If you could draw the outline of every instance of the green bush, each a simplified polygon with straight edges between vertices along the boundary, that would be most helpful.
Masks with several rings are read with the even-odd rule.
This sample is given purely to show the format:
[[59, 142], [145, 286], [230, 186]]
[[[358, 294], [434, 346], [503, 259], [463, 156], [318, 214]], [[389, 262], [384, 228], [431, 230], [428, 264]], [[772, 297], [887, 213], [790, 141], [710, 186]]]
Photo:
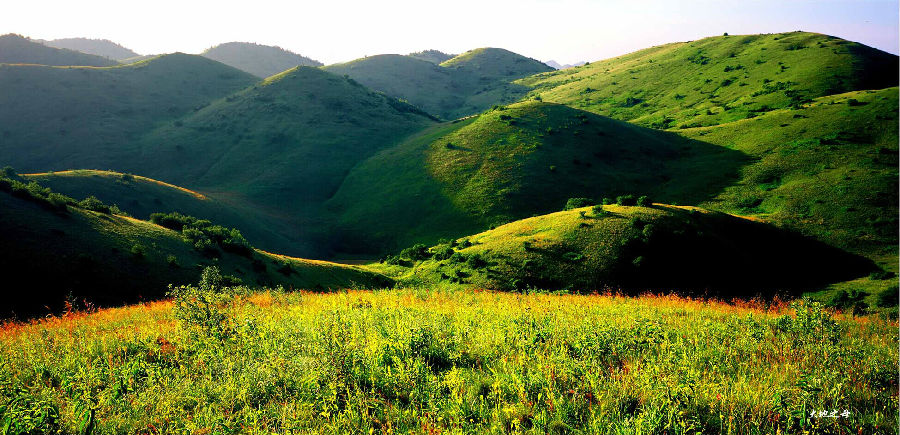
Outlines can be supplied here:
[[647, 206], [651, 205], [651, 202], [647, 195], [641, 196], [637, 198], [636, 203], [637, 206], [647, 207]]
[[83, 209], [102, 213], [107, 214], [111, 214], [111, 208], [105, 204], [97, 198], [93, 196], [88, 196], [88, 197], [79, 202], [78, 206]]
[[170, 285], [168, 294], [173, 300], [175, 318], [179, 321], [182, 327], [200, 335], [223, 339], [231, 333], [231, 327], [225, 307], [234, 297], [237, 289], [224, 287], [224, 279], [217, 267], [211, 266], [204, 269], [198, 286], [182, 286], [174, 287]]
[[576, 197], [577, 198], [572, 198], [568, 199], [565, 206], [564, 210], [571, 210], [577, 208], [587, 207], [597, 204], [593, 199]]
[[623, 206], [632, 206], [636, 205], [637, 201], [634, 195], [629, 194], [627, 195], [621, 195], [616, 198], [616, 204]]
[[439, 261], [446, 260], [451, 258], [455, 252], [453, 248], [448, 244], [443, 245], [439, 245], [432, 248], [432, 255], [434, 259]]
[[423, 244], [417, 244], [401, 251], [401, 257], [403, 257], [413, 261], [419, 261], [427, 259], [431, 256], [427, 246]]
[[876, 305], [879, 307], [892, 307], [900, 305], [900, 289], [898, 286], [894, 286], [883, 290], [877, 294], [876, 299]]

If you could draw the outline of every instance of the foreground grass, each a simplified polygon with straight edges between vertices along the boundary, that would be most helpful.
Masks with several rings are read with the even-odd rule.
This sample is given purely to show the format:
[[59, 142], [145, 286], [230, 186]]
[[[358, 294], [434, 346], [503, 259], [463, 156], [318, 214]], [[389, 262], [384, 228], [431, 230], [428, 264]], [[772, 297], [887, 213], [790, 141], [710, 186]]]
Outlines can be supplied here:
[[[655, 296], [635, 298], [405, 289], [401, 290], [323, 294], [266, 292], [219, 297], [206, 320], [221, 314], [222, 322], [185, 321], [185, 312], [169, 301], [5, 326], [0, 331], [0, 433], [404, 433], [891, 433], [897, 431], [897, 322], [874, 317], [856, 318], [822, 312], [817, 305], [770, 306], [732, 305]], [[844, 413], [845, 417], [814, 417], [819, 411]]]

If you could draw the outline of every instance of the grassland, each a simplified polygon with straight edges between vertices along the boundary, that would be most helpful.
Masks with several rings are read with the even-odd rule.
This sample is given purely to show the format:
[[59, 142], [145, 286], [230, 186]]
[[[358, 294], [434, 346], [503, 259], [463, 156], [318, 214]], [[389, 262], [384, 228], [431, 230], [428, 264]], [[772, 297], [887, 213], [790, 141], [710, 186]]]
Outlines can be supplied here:
[[[442, 238], [458, 237], [514, 220], [560, 210], [570, 197], [591, 197], [598, 199], [632, 193], [652, 195], [660, 201], [688, 204], [708, 200], [722, 188], [731, 184], [746, 160], [743, 153], [673, 134], [640, 127], [560, 105], [531, 101], [493, 109], [467, 120], [442, 125], [385, 150], [354, 168], [329, 203], [338, 216], [338, 230], [356, 243], [343, 248], [373, 252], [402, 248], [417, 243], [433, 243]], [[411, 216], [397, 203], [420, 208], [424, 211]], [[385, 225], [374, 228], [367, 223], [376, 215]]]
[[[828, 284], [865, 276], [876, 269], [870, 261], [758, 222], [696, 208], [649, 204], [645, 206], [610, 205], [578, 208], [516, 221], [484, 232], [433, 247], [428, 252], [407, 250], [397, 259], [377, 268], [408, 285], [438, 285], [442, 282], [460, 283], [479, 288], [513, 291], [533, 289], [565, 290], [575, 292], [624, 291], [636, 294], [645, 291], [667, 291], [729, 299], [779, 295], [790, 298], [799, 296], [805, 290], [822, 288]], [[390, 266], [398, 263], [409, 267]]]
[[82, 67], [57, 67], [30, 65], [0, 65], [0, 104], [0, 153], [3, 157], [3, 165], [11, 165], [22, 172], [74, 169], [120, 169], [141, 158], [133, 144], [142, 133], [252, 84], [256, 80], [251, 75], [202, 57], [182, 54], [171, 54], [128, 65], [104, 68]]
[[530, 87], [546, 101], [558, 103], [655, 128], [671, 128], [715, 125], [746, 118], [760, 112], [794, 106], [818, 97], [859, 90], [882, 89], [897, 85], [898, 57], [860, 44], [821, 34], [801, 32], [779, 34], [722, 36], [659, 46], [574, 68], [532, 76], [515, 82]]
[[103, 57], [115, 60], [120, 62], [132, 58], [139, 57], [139, 54], [110, 40], [102, 39], [76, 38], [63, 38], [47, 41], [40, 41], [45, 45], [52, 47], [71, 50]]
[[229, 42], [212, 47], [204, 51], [201, 56], [217, 61], [244, 71], [260, 78], [265, 78], [298, 66], [322, 66], [323, 63], [278, 47], [242, 42]]
[[408, 101], [429, 113], [444, 119], [454, 119], [480, 112], [496, 104], [504, 104], [517, 101], [527, 93], [528, 87], [510, 83], [516, 79], [553, 69], [538, 61], [499, 48], [484, 48], [470, 51], [437, 64], [427, 59], [420, 59], [416, 56], [386, 55], [371, 56], [345, 63], [326, 66], [325, 70], [338, 74], [344, 74], [371, 88]]
[[28, 64], [62, 66], [88, 66], [103, 67], [117, 65], [115, 60], [67, 49], [50, 47], [16, 34], [7, 34], [0, 36], [0, 64]]
[[11, 433], [59, 432], [70, 433], [547, 433], [634, 434], [638, 433], [845, 434], [894, 433], [897, 429], [897, 321], [832, 314], [815, 304], [732, 305], [667, 297], [572, 296], [407, 289], [369, 292], [352, 291], [332, 294], [226, 291], [213, 308], [221, 326], [212, 329], [200, 318], [190, 317], [190, 299], [160, 302], [7, 325], [0, 329], [0, 401], [5, 407], [0, 422]]

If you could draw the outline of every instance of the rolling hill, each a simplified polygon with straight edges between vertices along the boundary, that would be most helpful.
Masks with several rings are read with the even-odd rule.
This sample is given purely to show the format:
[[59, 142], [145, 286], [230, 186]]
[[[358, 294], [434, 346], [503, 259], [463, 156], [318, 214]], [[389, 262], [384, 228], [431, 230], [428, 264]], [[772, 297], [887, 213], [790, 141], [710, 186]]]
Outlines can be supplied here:
[[199, 55], [231, 66], [251, 74], [260, 78], [264, 78], [298, 66], [321, 66], [323, 63], [278, 47], [242, 42], [230, 42], [211, 47]]
[[72, 50], [49, 47], [20, 35], [14, 34], [0, 35], [0, 64], [27, 64], [61, 66], [93, 66], [100, 67], [118, 65], [116, 61], [103, 57], [87, 54]]
[[[398, 143], [408, 135], [434, 123], [431, 117], [412, 106], [368, 89], [353, 81], [312, 67], [299, 67], [267, 79], [257, 85], [218, 101], [174, 122], [155, 130], [141, 139], [142, 159], [125, 170], [224, 197], [258, 207], [260, 211], [294, 223], [294, 237], [305, 237], [324, 228], [328, 221], [319, 208], [338, 188], [349, 171], [358, 163], [380, 150]], [[307, 241], [309, 249], [318, 249], [315, 243]], [[299, 252], [310, 253], [306, 248], [298, 247]], [[180, 163], [190, 161], [190, 167]]]
[[[512, 220], [559, 210], [570, 197], [612, 198], [625, 194], [647, 194], [664, 201], [688, 204], [707, 200], [734, 181], [740, 167], [748, 161], [743, 153], [673, 134], [640, 127], [564, 106], [533, 101], [494, 109], [464, 121], [443, 124], [384, 151], [355, 167], [329, 204], [345, 240], [342, 249], [375, 252], [398, 249], [418, 242], [432, 243], [443, 237], [457, 237]], [[369, 223], [373, 217], [383, 224], [373, 228]], [[406, 211], [414, 207], [422, 212], [410, 214]]]
[[803, 32], [777, 34], [720, 36], [653, 47], [615, 58], [591, 63], [585, 66], [531, 76], [515, 83], [533, 87], [533, 93], [546, 101], [559, 103], [619, 119], [657, 128], [673, 128], [715, 125], [754, 116], [765, 111], [800, 105], [814, 98], [851, 91], [892, 87], [898, 85], [898, 57], [861, 44], [826, 35]]
[[104, 68], [39, 66], [35, 65], [0, 65], [0, 102], [0, 153], [4, 165], [11, 165], [21, 172], [27, 172], [81, 168], [120, 168], [139, 157], [131, 144], [141, 134], [159, 125], [200, 108], [217, 99], [249, 86], [257, 80], [251, 75], [203, 57], [173, 53], [129, 65]]
[[46, 45], [52, 47], [71, 50], [107, 58], [121, 62], [141, 55], [121, 45], [109, 40], [103, 39], [75, 38], [64, 38], [45, 41], [40, 41]]
[[535, 73], [549, 71], [553, 69], [537, 61], [502, 49], [484, 48], [465, 53], [438, 64], [412, 56], [390, 55], [371, 56], [345, 63], [326, 66], [327, 71], [348, 76], [369, 87], [406, 100], [428, 112], [445, 119], [452, 119], [480, 112], [496, 104], [511, 103], [524, 96], [528, 89], [509, 82]]
[[168, 284], [196, 283], [204, 266], [217, 265], [223, 274], [230, 275], [249, 285], [283, 286], [297, 288], [335, 288], [353, 285], [384, 286], [389, 281], [376, 274], [354, 267], [281, 256], [250, 248], [230, 249], [228, 245], [214, 245], [199, 249], [188, 239], [187, 230], [183, 233], [145, 221], [112, 213], [64, 205], [39, 187], [29, 186], [27, 190], [10, 189], [9, 177], [0, 180], [0, 240], [0, 268], [5, 280], [4, 303], [0, 315], [31, 315], [60, 309], [66, 299], [89, 302], [101, 306], [130, 303], [164, 296]]
[[24, 179], [37, 182], [59, 193], [76, 198], [94, 196], [108, 204], [115, 204], [122, 210], [139, 219], [148, 220], [151, 214], [161, 212], [176, 212], [203, 219], [207, 219], [222, 225], [239, 229], [253, 246], [272, 252], [291, 252], [297, 242], [290, 237], [293, 227], [258, 210], [239, 202], [229, 201], [227, 195], [221, 199], [215, 194], [204, 194], [160, 181], [136, 175], [108, 171], [86, 170], [73, 170], [21, 175]]
[[778, 294], [796, 295], [803, 291], [865, 275], [876, 269], [870, 261], [804, 237], [755, 221], [703, 209], [655, 204], [643, 207], [614, 205], [580, 208], [516, 221], [485, 232], [434, 247], [427, 254], [420, 250], [421, 259], [408, 267], [381, 266], [384, 270], [392, 271], [408, 284], [447, 281], [467, 283], [476, 287], [502, 290], [565, 289], [582, 292], [620, 290], [631, 293], [670, 291], [729, 299]]

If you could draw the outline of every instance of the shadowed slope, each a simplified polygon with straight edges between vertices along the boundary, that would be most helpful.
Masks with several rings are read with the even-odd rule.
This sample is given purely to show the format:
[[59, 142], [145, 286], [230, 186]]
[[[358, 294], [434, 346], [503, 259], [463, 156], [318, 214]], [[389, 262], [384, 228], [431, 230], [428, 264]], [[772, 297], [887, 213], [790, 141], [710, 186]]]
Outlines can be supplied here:
[[70, 65], [85, 66], [95, 66], [99, 67], [117, 65], [116, 61], [107, 58], [65, 49], [50, 47], [16, 34], [8, 34], [0, 36], [0, 63], [49, 65], [62, 66]]
[[256, 81], [252, 76], [230, 67], [198, 56], [173, 53], [130, 65], [105, 68], [74, 67], [70, 68], [26, 65], [0, 65], [0, 120], [0, 152], [4, 163], [24, 172], [80, 168], [121, 168], [134, 163], [138, 156], [132, 143], [141, 134], [163, 122], [169, 121], [247, 86]]
[[259, 77], [264, 78], [298, 66], [321, 66], [323, 63], [278, 47], [242, 42], [229, 42], [212, 47], [204, 51], [201, 56], [226, 64]]

